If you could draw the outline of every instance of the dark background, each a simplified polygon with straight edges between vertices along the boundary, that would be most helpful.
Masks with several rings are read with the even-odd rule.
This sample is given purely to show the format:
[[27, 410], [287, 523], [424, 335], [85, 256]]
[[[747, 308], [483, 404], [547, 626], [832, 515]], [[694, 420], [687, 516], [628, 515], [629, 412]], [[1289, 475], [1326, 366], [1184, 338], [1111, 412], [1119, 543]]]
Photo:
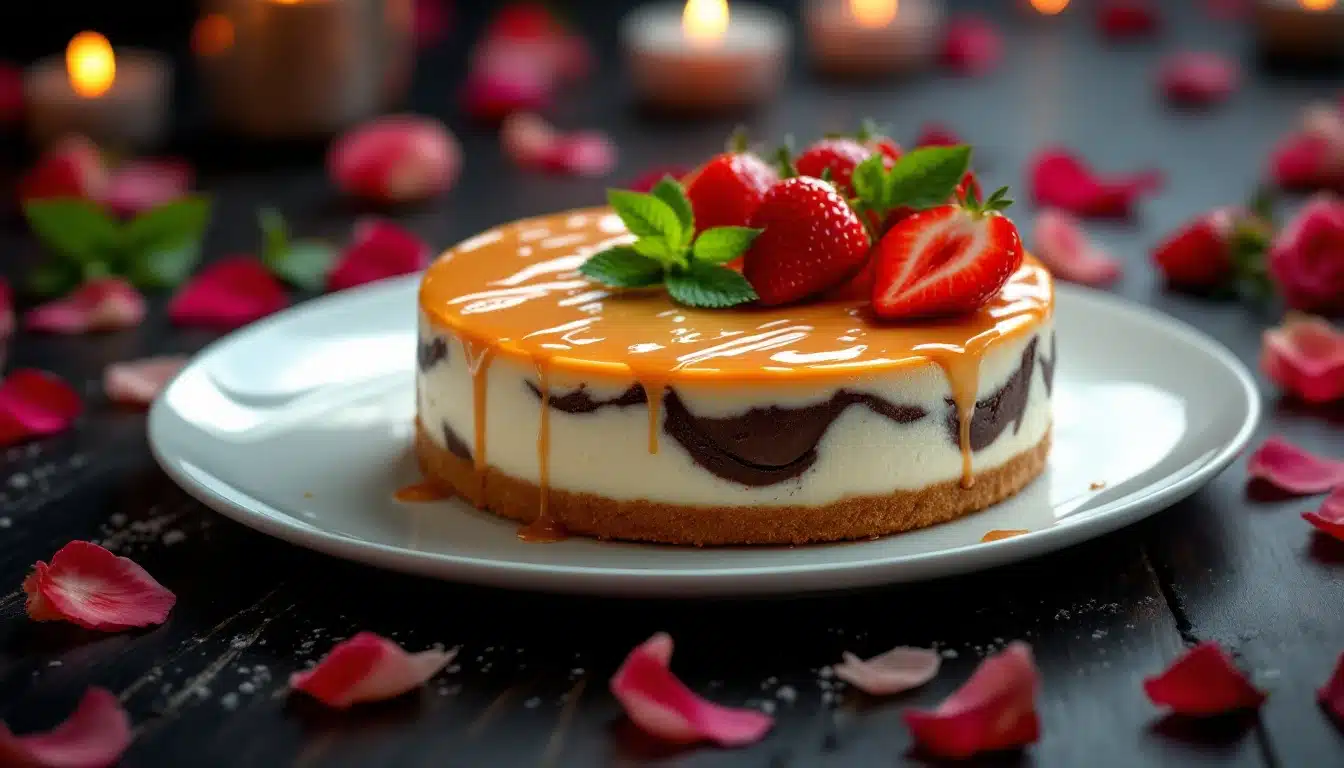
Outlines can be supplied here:
[[[52, 369], [88, 391], [88, 414], [70, 434], [0, 453], [0, 605], [0, 718], [20, 733], [52, 726], [91, 684], [118, 693], [136, 724], [137, 740], [123, 762], [132, 766], [497, 766], [525, 765], [814, 766], [918, 764], [898, 715], [903, 706], [933, 706], [963, 681], [984, 655], [1019, 637], [1033, 644], [1043, 674], [1043, 740], [1023, 754], [990, 757], [978, 764], [1064, 766], [1213, 765], [1344, 766], [1344, 739], [1313, 701], [1344, 645], [1344, 544], [1312, 534], [1298, 514], [1320, 501], [1283, 499], [1246, 490], [1244, 458], [1194, 497], [1136, 526], [1061, 553], [987, 573], [903, 588], [784, 600], [664, 601], [573, 598], [470, 588], [383, 573], [291, 547], [224, 520], [180, 492], [151, 462], [142, 415], [113, 409], [98, 394], [101, 369], [117, 359], [198, 349], [214, 336], [169, 328], [160, 301], [143, 327], [109, 336], [53, 339], [19, 335], [10, 348], [10, 363]], [[972, 142], [986, 183], [1020, 185], [1032, 152], [1051, 142], [1076, 148], [1103, 170], [1163, 169], [1169, 184], [1134, 220], [1090, 228], [1128, 267], [1113, 291], [1197, 325], [1253, 364], [1262, 330], [1279, 311], [1170, 293], [1148, 265], [1148, 253], [1161, 236], [1196, 213], [1245, 198], [1260, 178], [1267, 150], [1311, 99], [1333, 98], [1344, 80], [1338, 71], [1261, 66], [1246, 25], [1208, 20], [1189, 3], [1163, 3], [1169, 22], [1157, 39], [1120, 47], [1100, 43], [1084, 0], [1056, 19], [1030, 18], [1008, 2], [961, 3], [991, 13], [1008, 38], [1004, 64], [984, 78], [927, 77], [877, 85], [828, 84], [796, 65], [785, 97], [754, 114], [693, 123], [655, 120], [633, 110], [613, 45], [622, 2], [571, 4], [603, 59], [596, 79], [562, 98], [552, 116], [566, 127], [602, 127], [624, 153], [613, 179], [581, 180], [537, 176], [515, 169], [501, 156], [493, 132], [465, 121], [455, 108], [456, 87], [483, 4], [460, 4], [450, 39], [422, 56], [411, 106], [444, 117], [463, 142], [467, 162], [460, 185], [438, 202], [399, 213], [397, 218], [439, 248], [504, 220], [599, 201], [604, 187], [662, 163], [694, 163], [715, 150], [740, 118], [761, 138], [809, 137], [875, 116], [908, 143], [926, 120], [945, 121]], [[184, 61], [177, 131], [169, 150], [190, 155], [217, 204], [206, 250], [211, 257], [256, 247], [255, 209], [277, 204], [302, 233], [344, 238], [357, 211], [335, 198], [321, 170], [322, 145], [251, 145], [211, 134]], [[30, 566], [74, 538], [94, 540], [134, 558], [180, 596], [169, 622], [151, 631], [103, 635], [26, 620], [19, 584]], [[740, 751], [668, 748], [643, 737], [624, 721], [605, 685], [624, 653], [659, 629], [678, 641], [674, 670], [699, 692], [727, 704], [773, 702], [779, 722], [765, 742]], [[459, 665], [416, 695], [339, 714], [285, 693], [286, 676], [360, 629], [380, 632], [415, 650], [436, 642], [460, 647]], [[78, 29], [100, 28], [117, 44], [153, 44], [181, 53], [193, 11], [189, 3], [32, 3], [0, 11], [0, 55], [19, 61], [60, 50]], [[1199, 639], [1221, 642], [1272, 696], [1259, 712], [1197, 725], [1164, 718], [1144, 699], [1139, 683]], [[820, 671], [847, 650], [868, 656], [904, 643], [948, 650], [942, 675], [922, 690], [879, 702], [841, 690]], [[1152, 77], [1163, 52], [1189, 48], [1225, 51], [1246, 63], [1247, 84], [1228, 105], [1208, 112], [1173, 111], [1159, 100]], [[1255, 440], [1276, 432], [1322, 453], [1340, 453], [1344, 411], [1295, 406], [1264, 385], [1268, 412]], [[0, 266], [13, 277], [38, 252], [15, 218], [0, 230]], [[10, 173], [27, 161], [21, 140], [9, 138]], [[1013, 211], [1029, 237], [1031, 207], [1021, 203]]]

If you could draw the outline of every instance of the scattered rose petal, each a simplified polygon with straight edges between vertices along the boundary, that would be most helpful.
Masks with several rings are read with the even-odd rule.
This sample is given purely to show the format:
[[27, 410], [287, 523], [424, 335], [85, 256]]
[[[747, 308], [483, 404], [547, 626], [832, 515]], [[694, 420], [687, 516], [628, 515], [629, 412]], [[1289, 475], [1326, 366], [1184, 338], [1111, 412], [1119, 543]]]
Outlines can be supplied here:
[[916, 141], [916, 147], [943, 146], [956, 146], [964, 143], [960, 136], [948, 126], [940, 123], [926, 123], [922, 128], [919, 136]]
[[1090, 217], [1129, 217], [1138, 198], [1161, 189], [1163, 181], [1160, 172], [1146, 171], [1132, 174], [1105, 176], [1097, 174], [1072, 152], [1059, 148], [1051, 148], [1039, 153], [1033, 161], [1030, 175], [1033, 198], [1038, 206], [1051, 206], [1079, 216]]
[[940, 55], [943, 65], [957, 73], [967, 75], [977, 75], [986, 73], [997, 65], [1002, 55], [1002, 41], [1000, 33], [988, 19], [978, 16], [967, 16], [952, 18], [947, 25], [941, 46]]
[[527, 112], [516, 112], [504, 120], [500, 134], [504, 152], [522, 168], [586, 176], [600, 176], [610, 172], [615, 165], [617, 150], [605, 133], [582, 131], [566, 134], [561, 133], [538, 115]]
[[106, 768], [115, 764], [130, 745], [133, 737], [129, 717], [114, 694], [101, 688], [90, 688], [81, 699], [75, 710], [65, 721], [46, 733], [17, 736], [0, 723], [0, 765], [30, 768]]
[[111, 401], [122, 404], [138, 406], [148, 406], [187, 363], [186, 357], [156, 357], [138, 360], [113, 363], [103, 371], [103, 385], [105, 393]]
[[520, 111], [538, 111], [550, 105], [555, 87], [555, 74], [535, 57], [526, 46], [495, 46], [487, 50], [490, 58], [477, 61], [468, 75], [462, 91], [463, 109], [478, 121], [499, 122], [512, 113]]
[[633, 650], [611, 680], [610, 688], [632, 722], [649, 734], [671, 742], [684, 743], [708, 740], [727, 747], [743, 746], [759, 741], [773, 726], [773, 718], [754, 710], [722, 707], [700, 698], [676, 678], [668, 668], [673, 648], [672, 638], [660, 632]]
[[1344, 398], [1344, 331], [1320, 318], [1290, 313], [1281, 326], [1265, 330], [1262, 339], [1261, 368], [1267, 376], [1281, 388], [1309, 403], [1321, 404]]
[[684, 185], [689, 175], [693, 174], [693, 169], [680, 165], [669, 165], [656, 167], [641, 174], [626, 184], [624, 188], [638, 192], [649, 192], [660, 181], [667, 176], [682, 180]]
[[120, 277], [106, 277], [88, 281], [66, 296], [31, 309], [24, 316], [24, 326], [33, 331], [63, 334], [81, 334], [90, 332], [113, 331], [137, 327], [143, 320], [147, 311], [144, 298], [132, 284]]
[[544, 166], [549, 171], [565, 174], [596, 178], [609, 174], [615, 168], [618, 152], [616, 146], [606, 134], [596, 131], [580, 131], [563, 136], [555, 153], [548, 158]]
[[1344, 189], [1344, 147], [1335, 146], [1329, 138], [1305, 131], [1299, 131], [1286, 136], [1272, 151], [1270, 157], [1270, 177], [1278, 187], [1288, 190]]
[[987, 543], [1004, 539], [1011, 538], [1029, 533], [1031, 531], [1024, 529], [996, 529], [988, 532], [982, 536], [981, 543]]
[[[15, 329], [15, 319], [12, 296], [12, 291], [7, 280], [0, 276], [0, 342], [6, 341]], [[0, 356], [0, 364], [4, 357]]]
[[168, 311], [170, 319], [178, 325], [204, 327], [228, 330], [242, 326], [287, 307], [289, 301], [282, 285], [259, 260], [249, 256], [231, 256], [211, 264], [180, 288], [169, 304]]
[[25, 110], [25, 101], [22, 69], [10, 63], [0, 63], [0, 125], [8, 125], [16, 123], [22, 118]]
[[1039, 677], [1029, 645], [1016, 640], [998, 654], [985, 658], [968, 681], [933, 710], [907, 710], [903, 716], [920, 751], [928, 756], [940, 758], [966, 758], [980, 753], [1018, 748], [1034, 742], [1039, 738], [1039, 721], [1035, 708], [1035, 699], [1039, 686]]
[[1102, 0], [1098, 10], [1098, 23], [1103, 35], [1113, 40], [1130, 39], [1149, 35], [1157, 31], [1160, 21], [1160, 16], [1152, 0]]
[[330, 272], [327, 279], [327, 291], [336, 291], [395, 276], [411, 274], [427, 267], [430, 260], [430, 248], [414, 234], [388, 221], [380, 219], [366, 219], [356, 224], [352, 240]]
[[871, 695], [892, 695], [921, 686], [933, 679], [939, 671], [941, 657], [937, 651], [922, 648], [898, 647], [865, 661], [848, 652], [842, 653], [843, 662], [833, 666], [833, 671], [838, 678]]
[[1091, 243], [1078, 220], [1066, 213], [1053, 209], [1045, 209], [1038, 214], [1034, 228], [1035, 244], [1034, 254], [1057, 277], [1064, 280], [1092, 286], [1101, 286], [1114, 282], [1122, 273], [1122, 264]]
[[1323, 314], [1344, 314], [1344, 201], [1328, 193], [1315, 195], [1274, 237], [1268, 253], [1269, 272], [1288, 306], [1298, 310]]
[[109, 174], [97, 147], [87, 138], [77, 135], [71, 135], [57, 142], [41, 155], [36, 163], [24, 176], [19, 183], [19, 197], [21, 201], [58, 198], [102, 199], [109, 182]]
[[1239, 64], [1222, 55], [1204, 52], [1186, 52], [1173, 55], [1162, 63], [1159, 76], [1160, 85], [1167, 100], [1179, 104], [1197, 106], [1211, 105], [1225, 100], [1237, 89], [1240, 78]]
[[1344, 652], [1338, 659], [1334, 670], [1330, 678], [1323, 687], [1319, 689], [1317, 694], [1319, 703], [1332, 717], [1339, 727], [1344, 728]]
[[95, 544], [83, 541], [72, 541], [53, 555], [50, 565], [39, 560], [23, 583], [28, 614], [34, 621], [68, 621], [91, 630], [112, 631], [162, 624], [176, 601], [176, 596], [130, 559], [118, 556]]
[[1302, 516], [1306, 520], [1318, 530], [1340, 541], [1344, 541], [1344, 486], [1339, 486], [1324, 501], [1319, 510], [1304, 512]]
[[30, 369], [19, 369], [11, 372], [0, 386], [0, 447], [39, 437], [54, 435], [67, 429], [81, 413], [82, 405], [79, 394], [63, 380], [49, 373]]
[[1301, 495], [1323, 493], [1344, 483], [1344, 461], [1325, 458], [1314, 455], [1279, 437], [1268, 438], [1249, 458], [1247, 467], [1249, 477], [1262, 479], [1285, 491]]
[[441, 193], [448, 189], [458, 178], [462, 161], [460, 145], [440, 120], [419, 115], [390, 115], [367, 122], [338, 137], [327, 154], [327, 170], [334, 184], [346, 194], [375, 203], [390, 204], [420, 201]]
[[191, 188], [194, 174], [192, 167], [184, 161], [167, 159], [134, 161], [113, 172], [101, 200], [106, 207], [117, 216], [130, 217], [164, 204], [178, 200], [187, 195]]
[[[570, 82], [583, 78], [594, 68], [595, 58], [587, 42], [581, 37], [574, 34], [542, 3], [511, 3], [498, 12], [485, 30], [483, 47], [518, 46], [551, 77], [562, 82]], [[480, 62], [483, 57], [478, 54], [475, 68], [486, 66]]]
[[447, 0], [415, 0], [414, 13], [414, 40], [417, 48], [428, 48], [441, 42], [446, 38], [450, 23], [451, 13]]
[[357, 703], [383, 700], [402, 695], [424, 684], [450, 661], [457, 652], [432, 649], [412, 654], [406, 652], [394, 642], [371, 632], [362, 632], [338, 644], [312, 669], [294, 673], [289, 680], [292, 689], [302, 691], [328, 706], [343, 709]]
[[1143, 685], [1145, 693], [1154, 704], [1165, 707], [1178, 715], [1209, 716], [1258, 707], [1265, 699], [1264, 693], [1254, 688], [1225, 652], [1216, 643], [1204, 642], [1190, 649], [1157, 676], [1145, 679]]

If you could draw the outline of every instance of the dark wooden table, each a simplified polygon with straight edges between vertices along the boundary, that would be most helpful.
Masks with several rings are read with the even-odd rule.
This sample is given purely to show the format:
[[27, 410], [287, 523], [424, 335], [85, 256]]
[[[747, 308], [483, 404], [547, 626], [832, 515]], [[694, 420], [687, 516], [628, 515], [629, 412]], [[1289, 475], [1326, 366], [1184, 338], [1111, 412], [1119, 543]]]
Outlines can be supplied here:
[[[1313, 699], [1344, 645], [1344, 544], [1313, 536], [1298, 515], [1317, 501], [1250, 499], [1241, 461], [1192, 498], [1134, 527], [1058, 554], [987, 573], [911, 587], [786, 600], [676, 601], [586, 599], [486, 590], [399, 576], [321, 556], [268, 538], [214, 514], [173, 486], [148, 456], [143, 417], [104, 404], [96, 384], [105, 363], [142, 355], [195, 350], [211, 337], [169, 329], [160, 304], [143, 328], [109, 336], [63, 339], [18, 336], [10, 364], [50, 368], [87, 388], [90, 411], [73, 433], [0, 453], [0, 593], [0, 717], [19, 732], [49, 727], [64, 717], [89, 684], [117, 692], [135, 721], [136, 741], [123, 762], [133, 766], [892, 765], [914, 762], [899, 712], [907, 705], [933, 705], [961, 683], [985, 654], [1018, 637], [1033, 644], [1043, 675], [1043, 739], [1026, 753], [989, 762], [1053, 766], [1222, 765], [1344, 766], [1344, 740]], [[1271, 73], [1253, 63], [1246, 29], [1174, 8], [1160, 40], [1117, 49], [1100, 43], [1082, 0], [1061, 18], [1031, 19], [989, 2], [1010, 38], [1006, 63], [993, 76], [965, 81], [935, 77], [873, 87], [826, 84], [797, 67], [785, 97], [747, 122], [763, 138], [842, 130], [871, 114], [908, 141], [925, 120], [947, 121], [977, 145], [989, 184], [1020, 184], [1029, 153], [1048, 141], [1074, 145], [1104, 169], [1161, 166], [1169, 186], [1134, 222], [1093, 228], [1130, 267], [1115, 291], [1199, 326], [1251, 363], [1272, 313], [1166, 293], [1146, 261], [1158, 236], [1198, 211], [1243, 198], [1258, 178], [1267, 148], [1309, 99], [1332, 95], [1339, 82], [1328, 74]], [[417, 108], [444, 116], [460, 131], [468, 155], [464, 179], [447, 199], [401, 218], [439, 247], [508, 219], [600, 200], [606, 182], [536, 177], [508, 166], [491, 135], [460, 120], [451, 103], [466, 40], [480, 21], [467, 14], [449, 43], [425, 55], [416, 86]], [[178, 143], [195, 156], [218, 203], [208, 249], [212, 256], [256, 247], [254, 211], [261, 204], [278, 204], [305, 234], [344, 236], [352, 218], [322, 178], [319, 147], [241, 148], [195, 137], [193, 112], [187, 110]], [[92, 539], [138, 561], [180, 596], [168, 623], [152, 631], [102, 635], [25, 619], [20, 582], [30, 566], [72, 539]], [[694, 689], [722, 702], [773, 707], [779, 723], [764, 742], [740, 751], [661, 748], [630, 727], [605, 686], [625, 652], [657, 630], [669, 630], [679, 643], [674, 668]], [[358, 630], [376, 631], [417, 650], [433, 643], [462, 647], [456, 664], [419, 694], [341, 714], [286, 694], [286, 676]], [[631, 111], [614, 58], [615, 12], [594, 1], [580, 18], [605, 55], [603, 73], [556, 110], [561, 124], [609, 128], [624, 151], [617, 182], [657, 163], [695, 161], [717, 148], [733, 121], [661, 123]], [[1232, 650], [1272, 695], [1258, 714], [1195, 727], [1164, 719], [1144, 699], [1139, 682], [1198, 640], [1216, 640]], [[1187, 46], [1232, 52], [1247, 61], [1249, 84], [1228, 106], [1206, 113], [1180, 113], [1161, 105], [1151, 81], [1161, 52]], [[938, 646], [948, 656], [941, 676], [924, 689], [891, 700], [869, 701], [835, 684], [822, 669], [846, 650], [868, 655], [901, 644]], [[1257, 438], [1278, 432], [1319, 451], [1340, 453], [1344, 412], [1309, 411], [1284, 403], [1266, 386], [1267, 414]], [[10, 272], [33, 259], [34, 246], [14, 223], [0, 242]]]

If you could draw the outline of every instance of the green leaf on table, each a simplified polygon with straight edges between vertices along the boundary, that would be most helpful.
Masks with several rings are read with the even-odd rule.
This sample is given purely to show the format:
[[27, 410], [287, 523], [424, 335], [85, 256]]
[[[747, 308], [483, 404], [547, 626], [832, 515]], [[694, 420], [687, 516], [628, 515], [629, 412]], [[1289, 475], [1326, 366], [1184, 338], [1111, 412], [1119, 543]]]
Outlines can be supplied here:
[[262, 242], [261, 257], [263, 262], [269, 266], [284, 258], [284, 254], [289, 250], [289, 229], [288, 224], [281, 214], [274, 208], [264, 208], [258, 211], [258, 221], [262, 234]]
[[197, 239], [174, 244], [168, 243], [140, 250], [135, 253], [127, 270], [127, 278], [138, 287], [146, 289], [166, 289], [176, 287], [188, 279], [199, 262], [201, 255], [201, 243]]
[[908, 206], [918, 209], [941, 205], [951, 198], [969, 167], [972, 151], [968, 145], [945, 147], [925, 147], [914, 150], [902, 156], [887, 175], [883, 200], [885, 208]]
[[702, 263], [693, 263], [687, 271], [669, 273], [666, 278], [667, 290], [672, 299], [684, 305], [697, 308], [725, 308], [752, 301], [758, 298], [753, 288], [741, 273], [726, 267]]
[[689, 237], [693, 236], [695, 227], [693, 207], [683, 187], [677, 180], [670, 176], [665, 176], [652, 189], [652, 194], [665, 203], [674, 211], [682, 228], [683, 235], [681, 245], [689, 245]]
[[727, 263], [742, 255], [763, 230], [754, 228], [734, 226], [712, 228], [704, 232], [695, 240], [692, 250], [694, 261], [714, 265]]
[[26, 287], [32, 293], [42, 298], [64, 295], [79, 285], [83, 278], [80, 266], [72, 261], [48, 260], [39, 264], [29, 272], [26, 278]]
[[676, 212], [671, 205], [650, 194], [633, 192], [628, 190], [613, 189], [608, 191], [608, 201], [630, 232], [638, 237], [661, 237], [671, 244], [680, 244], [684, 236], [682, 224]]
[[81, 199], [51, 199], [30, 201], [24, 205], [24, 214], [33, 231], [46, 247], [61, 257], [79, 263], [113, 260], [120, 249], [121, 235], [119, 223], [93, 202]]
[[172, 288], [186, 280], [200, 260], [201, 244], [210, 216], [210, 200], [203, 197], [190, 197], [159, 206], [139, 215], [124, 226], [122, 234], [122, 243], [125, 254], [125, 271], [128, 278], [138, 287], [150, 289]]
[[337, 256], [336, 250], [325, 243], [314, 241], [299, 241], [290, 245], [284, 256], [277, 261], [268, 265], [279, 277], [298, 288], [309, 291], [319, 291], [325, 286], [327, 276]]
[[641, 254], [630, 246], [616, 246], [595, 254], [582, 264], [579, 271], [586, 277], [610, 286], [630, 288], [651, 286], [662, 282], [664, 275], [664, 266], [657, 261]]

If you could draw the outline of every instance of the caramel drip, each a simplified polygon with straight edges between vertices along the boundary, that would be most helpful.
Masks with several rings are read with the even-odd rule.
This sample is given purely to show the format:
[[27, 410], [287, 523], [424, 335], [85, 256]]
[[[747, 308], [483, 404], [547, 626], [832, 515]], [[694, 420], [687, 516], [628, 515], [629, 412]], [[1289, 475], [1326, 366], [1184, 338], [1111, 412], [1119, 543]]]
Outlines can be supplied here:
[[394, 500], [407, 503], [437, 501], [451, 498], [451, 494], [441, 489], [428, 481], [422, 481], [400, 488], [394, 494]]
[[934, 345], [920, 350], [941, 367], [947, 379], [958, 416], [958, 440], [962, 461], [962, 472], [961, 487], [968, 489], [974, 486], [974, 478], [970, 429], [976, 406], [979, 383], [979, 371], [984, 352], [1003, 335], [995, 328], [967, 340], [961, 348]]
[[487, 343], [474, 341], [464, 337], [462, 339], [473, 386], [474, 440], [473, 458], [477, 484], [477, 498], [483, 503], [485, 496], [485, 482], [487, 466], [486, 453], [486, 407], [488, 370], [495, 353], [495, 347]]
[[661, 413], [661, 408], [666, 382], [660, 379], [640, 375], [638, 380], [645, 393], [648, 415], [648, 450], [650, 454], [657, 454], [658, 449], [659, 420]]
[[982, 537], [981, 542], [986, 543], [1014, 537], [1029, 533], [1030, 531], [1022, 529], [996, 529], [988, 532]]
[[549, 507], [550, 431], [550, 401], [551, 397], [549, 360], [539, 357], [534, 361], [538, 374], [538, 385], [541, 395], [539, 425], [537, 444], [539, 471], [538, 478], [539, 500], [538, 516], [533, 522], [521, 528], [517, 534], [520, 539], [531, 542], [554, 542], [566, 538], [566, 533], [562, 524], [552, 516]]

